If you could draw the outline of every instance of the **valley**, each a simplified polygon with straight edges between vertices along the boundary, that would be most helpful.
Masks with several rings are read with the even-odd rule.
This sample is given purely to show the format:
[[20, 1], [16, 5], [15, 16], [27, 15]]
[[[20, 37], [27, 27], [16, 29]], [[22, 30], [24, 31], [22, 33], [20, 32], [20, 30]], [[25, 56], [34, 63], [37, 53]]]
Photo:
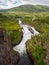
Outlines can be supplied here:
[[[8, 10], [0, 12], [0, 65], [49, 65], [49, 11], [47, 10], [49, 7], [40, 6], [38, 5], [38, 6], [36, 6], [37, 7], [37, 9], [35, 9], [35, 5], [34, 8], [33, 8], [33, 5], [32, 8], [33, 8], [32, 10], [30, 8], [31, 8], [31, 6], [27, 6], [28, 9], [30, 9], [31, 11], [28, 12], [26, 9], [24, 5], [24, 9], [21, 9], [21, 5], [20, 8], [18, 12], [18, 9], [13, 9], [13, 10], [11, 9], [7, 11]], [[36, 10], [36, 12], [34, 12], [32, 10], [34, 9]], [[40, 11], [39, 10], [37, 11], [38, 8], [40, 8]], [[45, 8], [44, 10], [43, 7]], [[28, 8], [28, 7], [30, 7], [30, 8]], [[23, 8], [23, 6], [22, 7]], [[21, 9], [21, 11], [20, 10]], [[41, 11], [41, 10], [43, 10]], [[5, 58], [5, 57], [7, 57]], [[42, 9], [41, 9], [42, 8]], [[24, 9], [25, 9], [25, 10]], [[32, 12], [31, 11], [32, 11]], [[6, 54], [5, 54], [6, 53]], [[3, 56], [2, 55], [3, 55]], [[25, 62], [25, 63], [24, 63]]]

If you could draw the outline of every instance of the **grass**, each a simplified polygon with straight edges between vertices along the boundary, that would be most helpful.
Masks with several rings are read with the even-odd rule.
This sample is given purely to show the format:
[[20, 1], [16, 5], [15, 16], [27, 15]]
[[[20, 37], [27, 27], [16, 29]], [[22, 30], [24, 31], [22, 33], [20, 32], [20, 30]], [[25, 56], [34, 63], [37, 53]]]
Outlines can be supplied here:
[[46, 55], [46, 51], [42, 44], [46, 41], [43, 42], [43, 40], [41, 36], [36, 36], [26, 42], [28, 51], [32, 58], [34, 57], [35, 60], [34, 61], [38, 62], [35, 64], [40, 65], [45, 65], [43, 59], [44, 61], [44, 59]]
[[[6, 15], [2, 14], [0, 16], [0, 28], [4, 29], [4, 31], [5, 29], [7, 34], [10, 38], [9, 39], [9, 41], [13, 40], [11, 41], [13, 42], [9, 42], [12, 44], [13, 43], [19, 44], [18, 43], [21, 39], [21, 29], [20, 25], [19, 25], [17, 20], [16, 20], [14, 16], [10, 15], [8, 15], [4, 14]], [[13, 36], [12, 38], [10, 37]]]
[[22, 36], [22, 32], [21, 32], [17, 30], [18, 31], [13, 31], [10, 36], [11, 36], [11, 42], [14, 44], [12, 45], [16, 44], [19, 44], [20, 40], [21, 42]]
[[[20, 12], [8, 12], [8, 15], [7, 13], [5, 14], [3, 13], [4, 16], [1, 15], [0, 18], [0, 24], [1, 22], [0, 27], [6, 28], [5, 29], [10, 32], [7, 33], [11, 32], [9, 33], [14, 36], [13, 37], [12, 40], [11, 38], [12, 42], [17, 42], [20, 40], [18, 39], [22, 37], [20, 36], [21, 28], [18, 23], [19, 22], [15, 22], [18, 21], [16, 19], [20, 17], [21, 18], [23, 23], [29, 25], [33, 27], [38, 31], [39, 31], [40, 34], [34, 37], [26, 42], [27, 46], [27, 51], [28, 49], [29, 54], [31, 54], [31, 57], [34, 57], [36, 62], [38, 63], [35, 65], [46, 65], [44, 63], [44, 59], [46, 56], [46, 51], [45, 50], [47, 49], [45, 49], [43, 44], [46, 44], [44, 43], [49, 44], [49, 12], [44, 12], [38, 13], [40, 12], [36, 13], [32, 13]], [[13, 32], [11, 33], [12, 30], [18, 30], [18, 32]], [[34, 19], [34, 20], [31, 19], [35, 18]]]
[[47, 13], [40, 13], [42, 14], [38, 13], [36, 14], [34, 14], [35, 19], [32, 21], [33, 16], [29, 17], [28, 15], [27, 19], [25, 16], [23, 19], [24, 23], [34, 27], [40, 34], [34, 37], [26, 42], [27, 46], [28, 53], [32, 56], [30, 57], [34, 57], [36, 62], [37, 62], [37, 65], [45, 65], [44, 60], [44, 59], [46, 56], [46, 51], [45, 46], [44, 48], [45, 43], [49, 45], [49, 13], [45, 14]]

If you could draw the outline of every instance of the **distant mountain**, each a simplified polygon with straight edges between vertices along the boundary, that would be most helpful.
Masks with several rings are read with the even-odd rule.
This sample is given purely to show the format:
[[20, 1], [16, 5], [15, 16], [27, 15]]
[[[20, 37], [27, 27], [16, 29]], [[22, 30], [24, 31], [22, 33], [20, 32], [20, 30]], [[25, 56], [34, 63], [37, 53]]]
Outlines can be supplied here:
[[49, 12], [49, 6], [37, 5], [21, 5], [21, 6], [9, 9], [5, 10], [0, 10], [0, 12], [2, 12], [5, 11], [3, 12], [10, 11], [16, 11], [14, 12], [18, 11], [29, 12]]

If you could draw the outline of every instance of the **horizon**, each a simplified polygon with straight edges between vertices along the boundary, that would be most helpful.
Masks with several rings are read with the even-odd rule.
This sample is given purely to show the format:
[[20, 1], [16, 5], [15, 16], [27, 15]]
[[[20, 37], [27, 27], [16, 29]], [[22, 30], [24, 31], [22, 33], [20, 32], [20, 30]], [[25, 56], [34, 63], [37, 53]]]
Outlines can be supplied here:
[[20, 6], [21, 5], [29, 5], [27, 4], [34, 5], [42, 5], [49, 6], [49, 1], [47, 0], [40, 0], [42, 1], [38, 0], [34, 1], [35, 0], [0, 0], [0, 10], [4, 9], [8, 9]]

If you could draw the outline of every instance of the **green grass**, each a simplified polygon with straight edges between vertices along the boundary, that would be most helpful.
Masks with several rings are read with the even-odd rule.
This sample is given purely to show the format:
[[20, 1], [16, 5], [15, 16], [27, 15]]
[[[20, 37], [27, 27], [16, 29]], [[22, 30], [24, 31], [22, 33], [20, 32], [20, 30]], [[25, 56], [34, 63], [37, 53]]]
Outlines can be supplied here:
[[[8, 15], [7, 13], [5, 14], [3, 13], [4, 16], [1, 15], [0, 18], [0, 24], [1, 22], [0, 27], [1, 27], [5, 28], [8, 32], [9, 36], [11, 34], [12, 36], [13, 34], [13, 38], [11, 38], [11, 41], [14, 42], [14, 43], [19, 41], [21, 37], [20, 35], [21, 29], [21, 28], [18, 23], [16, 19], [20, 17], [21, 18], [23, 23], [31, 26], [35, 28], [40, 34], [34, 37], [26, 42], [27, 46], [27, 49], [29, 53], [30, 54], [32, 55], [30, 56], [35, 58], [35, 61], [37, 61], [37, 65], [46, 65], [44, 63], [44, 59], [46, 55], [46, 51], [44, 50], [46, 50], [43, 45], [44, 43], [49, 44], [49, 12], [44, 12], [38, 13], [40, 12], [36, 13], [32, 13], [20, 12], [8, 12]], [[16, 32], [10, 32], [14, 30], [19, 30]], [[35, 18], [32, 22], [32, 20], [35, 16]], [[9, 34], [9, 33], [10, 33], [10, 34]]]
[[[34, 14], [32, 13], [30, 17], [28, 15], [26, 19], [26, 17], [23, 18], [23, 21], [24, 23], [34, 27], [40, 34], [34, 37], [26, 42], [27, 46], [28, 53], [32, 56], [30, 57], [34, 57], [36, 62], [37, 62], [37, 65], [46, 65], [44, 63], [44, 59], [46, 56], [46, 49], [44, 47], [45, 43], [49, 45], [49, 13], [43, 13], [39, 14], [41, 13]], [[35, 18], [32, 22], [32, 18], [35, 17]], [[33, 15], [35, 16], [32, 16]]]
[[10, 36], [11, 36], [11, 43], [12, 43], [14, 44], [12, 45], [17, 44], [21, 41], [22, 37], [22, 32], [21, 32], [17, 30], [18, 31], [13, 31]]
[[[21, 39], [22, 34], [21, 36], [21, 30], [22, 30], [19, 24], [18, 23], [18, 22], [13, 15], [7, 15], [9, 14], [5, 15], [7, 14], [1, 14], [0, 17], [0, 28], [4, 29], [5, 31], [6, 29], [6, 32], [9, 37], [9, 41], [11, 44], [13, 43], [18, 44], [18, 43]], [[13, 36], [12, 38], [10, 37]], [[12, 39], [12, 42], [10, 42], [11, 41]]]
[[7, 30], [19, 30], [20, 28], [19, 24], [18, 24], [17, 20], [14, 20], [13, 17], [10, 19], [11, 16], [8, 17], [4, 15], [1, 15], [0, 18], [0, 27], [2, 27], [6, 29]]
[[40, 65], [45, 65], [43, 59], [44, 61], [44, 59], [46, 55], [46, 51], [42, 44], [46, 41], [43, 42], [43, 40], [41, 36], [36, 36], [26, 42], [28, 51], [32, 58], [33, 57], [34, 57], [34, 61], [38, 62], [35, 64]]

